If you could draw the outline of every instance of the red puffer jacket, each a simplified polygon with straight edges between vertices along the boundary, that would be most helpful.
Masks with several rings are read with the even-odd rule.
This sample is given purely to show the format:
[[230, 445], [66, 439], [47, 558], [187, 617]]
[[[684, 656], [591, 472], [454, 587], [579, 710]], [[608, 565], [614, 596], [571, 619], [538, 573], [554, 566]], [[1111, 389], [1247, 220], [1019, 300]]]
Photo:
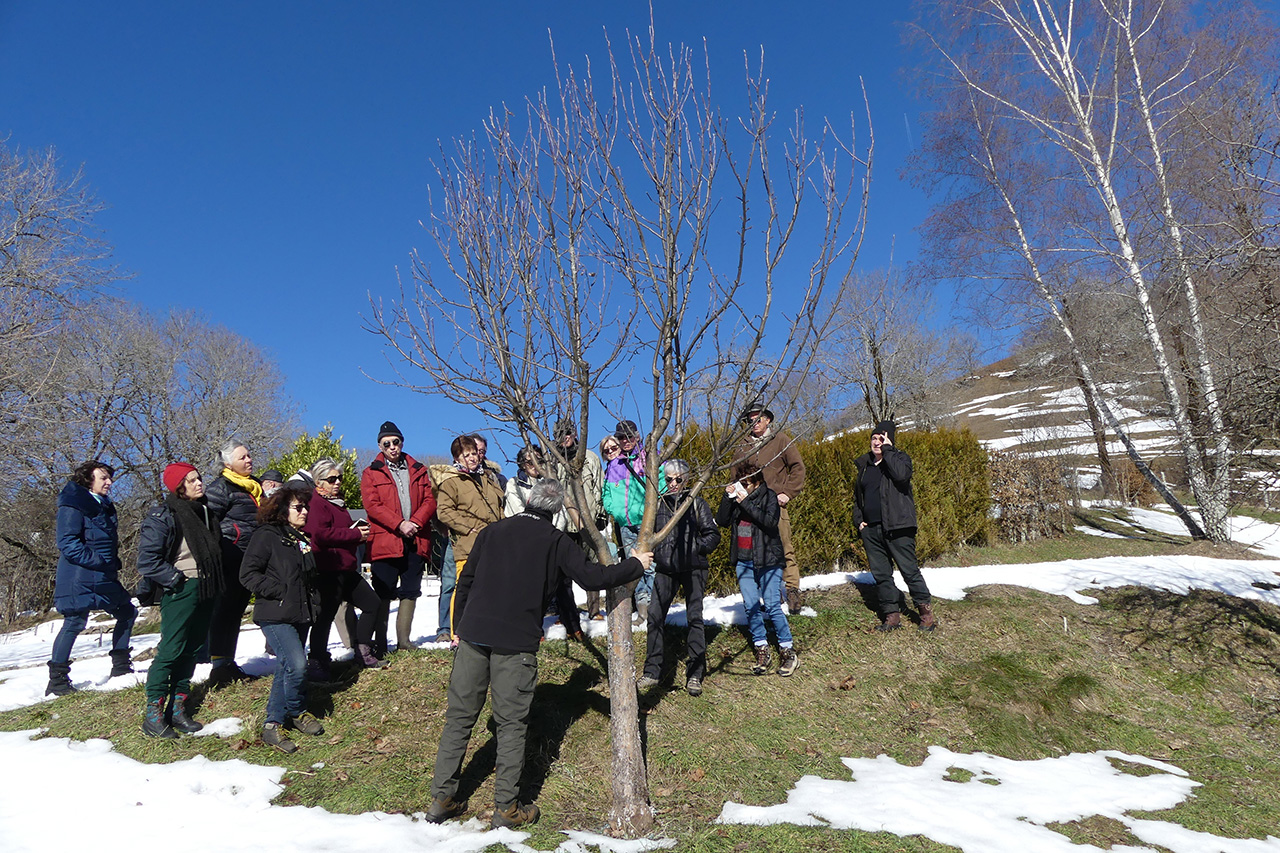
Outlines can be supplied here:
[[[361, 476], [361, 495], [370, 526], [367, 555], [370, 561], [393, 559], [405, 556], [404, 539], [397, 528], [404, 518], [396, 485], [389, 472], [385, 457], [380, 453]], [[431, 523], [436, 511], [436, 499], [431, 485], [427, 467], [405, 454], [404, 459], [409, 472], [410, 520], [420, 526], [415, 541], [417, 554], [429, 559], [431, 551]]]

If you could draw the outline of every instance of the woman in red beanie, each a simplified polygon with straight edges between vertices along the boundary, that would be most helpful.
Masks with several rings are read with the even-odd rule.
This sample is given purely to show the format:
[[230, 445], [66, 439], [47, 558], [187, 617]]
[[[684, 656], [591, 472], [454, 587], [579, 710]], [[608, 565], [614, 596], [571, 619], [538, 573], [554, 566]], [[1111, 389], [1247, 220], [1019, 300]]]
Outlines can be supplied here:
[[151, 737], [177, 738], [177, 732], [192, 733], [203, 727], [190, 717], [185, 706], [198, 651], [205, 642], [216, 597], [222, 588], [222, 539], [218, 520], [205, 504], [203, 480], [195, 467], [183, 461], [166, 466], [162, 479], [170, 494], [161, 505], [150, 510], [141, 523], [137, 568], [143, 579], [139, 599], [159, 600], [162, 616], [161, 639], [148, 673], [143, 733]]

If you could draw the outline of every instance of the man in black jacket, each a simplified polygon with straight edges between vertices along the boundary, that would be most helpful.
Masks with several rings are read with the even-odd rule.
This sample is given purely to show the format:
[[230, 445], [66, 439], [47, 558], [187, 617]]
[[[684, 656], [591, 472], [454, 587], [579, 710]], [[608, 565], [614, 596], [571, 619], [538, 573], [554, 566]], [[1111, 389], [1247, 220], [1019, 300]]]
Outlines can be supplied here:
[[592, 563], [568, 535], [556, 529], [551, 520], [563, 505], [563, 486], [549, 477], [534, 484], [523, 513], [488, 524], [478, 534], [454, 593], [454, 633], [459, 639], [451, 674], [445, 725], [436, 759], [428, 820], [437, 823], [465, 812], [468, 803], [455, 800], [469, 737], [491, 688], [497, 742], [492, 827], [512, 827], [536, 821], [540, 813], [536, 805], [518, 802], [518, 787], [524, 761], [527, 722], [537, 679], [537, 652], [542, 636], [542, 617], [563, 573], [588, 590], [622, 585], [639, 578], [652, 561], [652, 553], [633, 551], [631, 557], [611, 567]]
[[909, 455], [893, 446], [896, 428], [892, 421], [883, 421], [874, 427], [870, 440], [871, 451], [854, 461], [859, 475], [855, 491], [854, 522], [867, 553], [870, 570], [876, 580], [883, 623], [877, 629], [881, 631], [892, 631], [901, 627], [900, 594], [893, 580], [893, 565], [897, 564], [920, 615], [920, 631], [931, 631], [937, 626], [929, 590], [919, 569], [915, 548], [917, 519], [911, 482], [912, 461]]

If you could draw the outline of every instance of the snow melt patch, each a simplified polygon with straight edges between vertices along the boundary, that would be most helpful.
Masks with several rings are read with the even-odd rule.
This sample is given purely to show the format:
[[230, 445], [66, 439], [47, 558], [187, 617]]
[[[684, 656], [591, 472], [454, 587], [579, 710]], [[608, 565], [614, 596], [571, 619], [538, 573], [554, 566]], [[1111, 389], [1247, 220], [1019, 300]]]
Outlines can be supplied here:
[[[885, 755], [869, 759], [842, 758], [853, 779], [846, 781], [803, 776], [782, 804], [758, 807], [726, 802], [718, 823], [764, 825], [784, 823], [890, 833], [904, 837], [918, 834], [971, 853], [1011, 853], [1096, 850], [1094, 846], [1078, 845], [1043, 824], [1074, 821], [1097, 815], [1123, 822], [1141, 841], [1161, 845], [1176, 853], [1259, 853], [1280, 850], [1280, 839], [1269, 836], [1265, 841], [1224, 839], [1166, 822], [1131, 818], [1126, 812], [1170, 809], [1185, 800], [1200, 783], [1190, 780], [1184, 770], [1167, 763], [1111, 750], [1024, 762], [981, 753], [961, 754], [934, 745], [920, 767], [902, 765]], [[1162, 772], [1138, 777], [1117, 768], [1110, 758], [1148, 767]], [[954, 768], [973, 774], [963, 781], [955, 777]]]
[[[11, 771], [0, 775], [0, 832], [6, 853], [48, 851], [68, 830], [51, 825], [60, 816], [73, 818], [75, 826], [90, 829], [85, 842], [96, 851], [130, 851], [179, 847], [186, 851], [269, 851], [284, 853], [340, 850], [349, 853], [382, 853], [387, 850], [468, 853], [499, 845], [524, 853], [528, 834], [507, 829], [490, 830], [477, 819], [436, 825], [415, 816], [374, 812], [357, 815], [333, 814], [319, 807], [275, 806], [270, 802], [283, 791], [284, 767], [257, 766], [241, 760], [211, 761], [202, 756], [165, 764], [143, 764], [116, 753], [106, 740], [78, 742], [60, 738], [40, 738], [38, 730], [0, 733], [0, 764]], [[561, 853], [585, 853], [590, 847], [611, 853], [635, 853], [674, 846], [674, 839], [623, 841], [589, 833], [574, 832], [556, 849]]]

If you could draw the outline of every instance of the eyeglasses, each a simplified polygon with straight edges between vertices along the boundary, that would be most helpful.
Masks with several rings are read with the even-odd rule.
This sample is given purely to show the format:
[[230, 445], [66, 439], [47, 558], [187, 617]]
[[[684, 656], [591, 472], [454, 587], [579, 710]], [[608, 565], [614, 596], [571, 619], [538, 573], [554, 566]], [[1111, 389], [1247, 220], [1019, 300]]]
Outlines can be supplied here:
[[683, 476], [674, 476], [669, 478], [669, 482], [673, 484], [680, 484], [684, 482], [686, 478]]
[[334, 484], [342, 482], [343, 478], [339, 475], [321, 478], [321, 482], [322, 481], [329, 484]]
[[387, 449], [399, 446], [402, 444], [402, 439], [384, 439], [380, 444], [381, 448]]
[[300, 513], [309, 511], [308, 505], [304, 504], [295, 504], [290, 505], [289, 509]]

